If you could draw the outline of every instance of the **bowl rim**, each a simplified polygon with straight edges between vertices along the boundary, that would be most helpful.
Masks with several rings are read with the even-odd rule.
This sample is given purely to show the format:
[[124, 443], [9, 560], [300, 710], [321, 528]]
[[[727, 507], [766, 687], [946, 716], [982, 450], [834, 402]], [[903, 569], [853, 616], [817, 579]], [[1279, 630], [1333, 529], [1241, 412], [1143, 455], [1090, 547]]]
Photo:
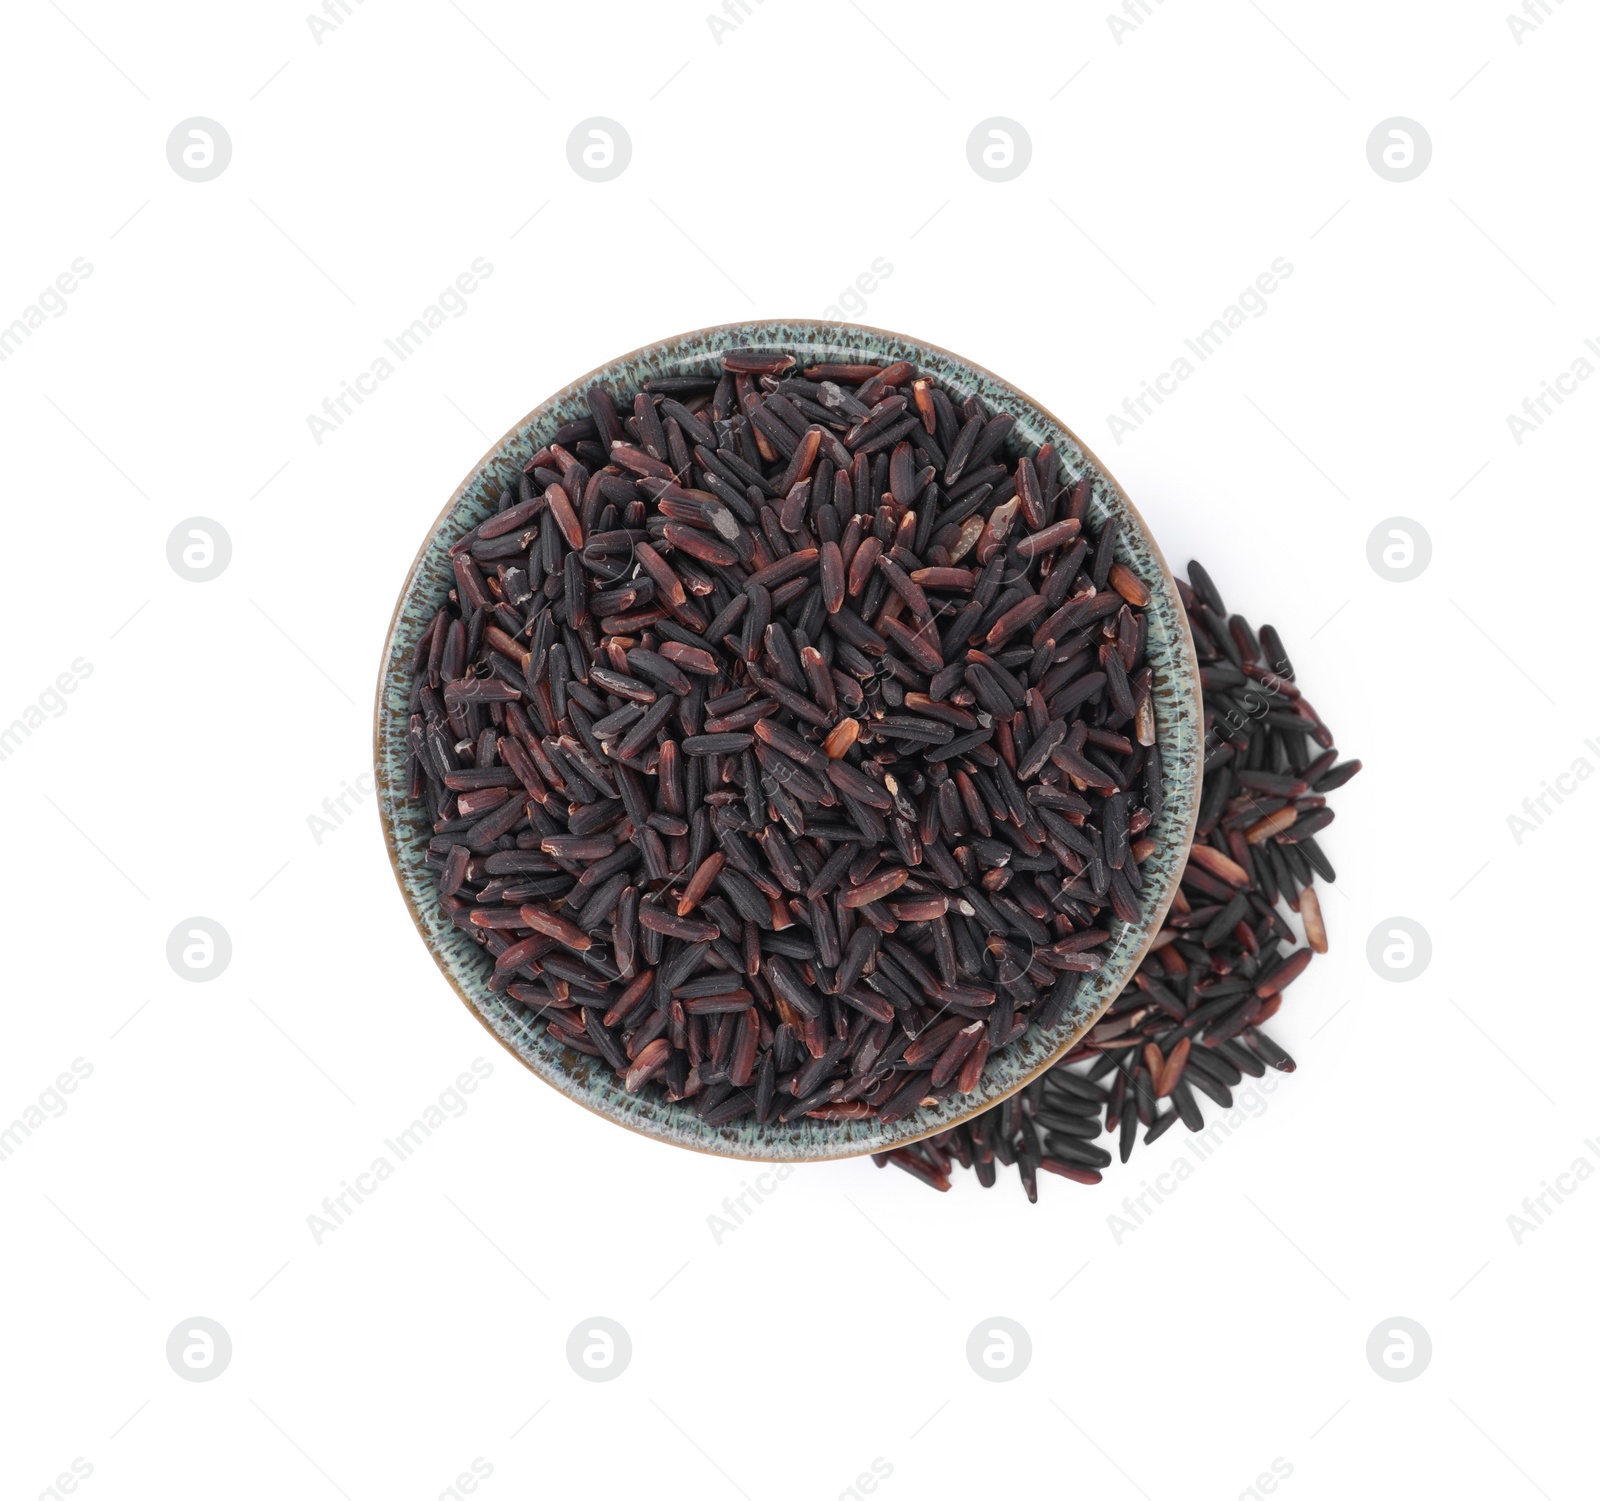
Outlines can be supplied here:
[[[1093, 450], [1045, 405], [979, 363], [928, 341], [871, 325], [804, 318], [756, 318], [733, 323], [714, 324], [660, 338], [608, 359], [549, 394], [497, 439], [455, 488], [425, 532], [401, 584], [384, 638], [374, 695], [373, 746], [376, 809], [390, 866], [409, 916], [432, 960], [469, 1013], [508, 1054], [538, 1079], [603, 1120], [652, 1141], [728, 1160], [785, 1163], [839, 1161], [895, 1150], [959, 1126], [1002, 1103], [1061, 1061], [1098, 1022], [1150, 951], [1181, 883], [1182, 863], [1175, 860], [1155, 901], [1146, 906], [1144, 937], [1126, 958], [1123, 978], [1062, 1041], [994, 1098], [988, 1098], [891, 1141], [841, 1143], [842, 1150], [784, 1150], [738, 1151], [719, 1137], [691, 1138], [653, 1127], [648, 1117], [613, 1114], [583, 1089], [562, 1087], [571, 1074], [561, 1069], [560, 1079], [545, 1076], [478, 1008], [435, 946], [402, 869], [396, 821], [390, 815], [391, 796], [383, 764], [385, 720], [391, 712], [385, 697], [404, 609], [442, 526], [464, 499], [533, 424], [548, 417], [553, 406], [632, 361], [652, 357], [696, 339], [711, 341], [703, 357], [734, 348], [782, 348], [802, 328], [820, 343], [824, 335], [841, 344], [855, 338], [932, 354], [990, 383], [1063, 433], [1104, 489], [1112, 492], [1139, 529], [1176, 609], [1176, 651], [1189, 676], [1197, 747], [1194, 763], [1175, 778], [1163, 760], [1163, 809], [1174, 791], [1184, 797], [1179, 847], [1186, 851], [1192, 843], [1201, 800], [1203, 713], [1198, 661], [1187, 616], [1175, 580], [1155, 535], [1125, 490]], [[791, 337], [764, 345], [752, 332], [786, 330]], [[915, 1123], [921, 1109], [895, 1125]]]

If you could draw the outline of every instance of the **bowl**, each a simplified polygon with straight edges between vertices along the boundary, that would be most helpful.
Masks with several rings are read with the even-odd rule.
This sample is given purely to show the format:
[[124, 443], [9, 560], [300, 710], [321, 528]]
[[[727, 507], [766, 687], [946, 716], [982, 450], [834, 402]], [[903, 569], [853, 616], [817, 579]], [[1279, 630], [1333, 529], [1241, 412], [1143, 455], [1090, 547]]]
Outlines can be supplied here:
[[[887, 1150], [956, 1125], [994, 1106], [1065, 1056], [1119, 993], [1159, 931], [1185, 865], [1200, 798], [1203, 726], [1198, 668], [1176, 585], [1151, 534], [1128, 497], [1086, 445], [1040, 404], [990, 372], [941, 348], [894, 333], [852, 324], [765, 320], [713, 327], [666, 339], [610, 361], [543, 401], [492, 447], [452, 495], [425, 536], [399, 595], [384, 651], [376, 698], [374, 736], [378, 810], [396, 879], [418, 932], [444, 977], [479, 1022], [521, 1063], [570, 1099], [617, 1124], [680, 1147], [744, 1160], [821, 1161]], [[705, 372], [722, 352], [779, 347], [810, 363], [912, 363], [953, 391], [976, 393], [989, 411], [1014, 416], [1013, 440], [1030, 449], [1051, 442], [1070, 477], [1092, 476], [1091, 518], [1121, 517], [1118, 558], [1150, 586], [1147, 658], [1153, 669], [1157, 740], [1164, 771], [1163, 811], [1149, 831], [1157, 851], [1142, 864], [1144, 920], [1136, 926], [1119, 922], [1103, 968], [1085, 977], [1071, 1009], [1054, 1030], [1034, 1029], [988, 1061], [974, 1093], [950, 1097], [894, 1123], [814, 1120], [708, 1127], [687, 1104], [626, 1092], [603, 1062], [560, 1045], [487, 984], [491, 968], [486, 951], [442, 914], [432, 873], [423, 861], [432, 832], [422, 805], [407, 799], [408, 715], [413, 650], [454, 583], [447, 550], [455, 538], [493, 513], [503, 486], [516, 483], [522, 465], [562, 424], [588, 414], [584, 391], [596, 382], [630, 392], [649, 378]]]

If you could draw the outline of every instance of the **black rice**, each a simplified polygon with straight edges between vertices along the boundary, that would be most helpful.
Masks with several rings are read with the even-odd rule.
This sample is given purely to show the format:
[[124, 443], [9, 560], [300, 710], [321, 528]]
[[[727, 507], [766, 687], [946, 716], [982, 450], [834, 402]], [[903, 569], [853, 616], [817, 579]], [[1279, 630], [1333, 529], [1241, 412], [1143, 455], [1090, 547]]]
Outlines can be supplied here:
[[[787, 352], [734, 351], [701, 375], [650, 381], [638, 392], [590, 390], [587, 413], [556, 431], [498, 496], [498, 510], [451, 546], [455, 585], [417, 644], [410, 687], [411, 790], [433, 825], [428, 855], [448, 919], [484, 947], [488, 984], [558, 1043], [607, 1067], [625, 1089], [687, 1102], [710, 1124], [814, 1118], [898, 1120], [929, 1103], [975, 1090], [989, 1061], [1034, 1027], [1055, 1027], [1123, 922], [1139, 922], [1161, 780], [1143, 611], [1151, 589], [1118, 554], [1118, 526], [1091, 516], [1092, 478], [1016, 441], [1012, 418], [944, 389], [908, 364], [801, 367]], [[1298, 814], [1282, 832], [1309, 856], [1318, 822]]]

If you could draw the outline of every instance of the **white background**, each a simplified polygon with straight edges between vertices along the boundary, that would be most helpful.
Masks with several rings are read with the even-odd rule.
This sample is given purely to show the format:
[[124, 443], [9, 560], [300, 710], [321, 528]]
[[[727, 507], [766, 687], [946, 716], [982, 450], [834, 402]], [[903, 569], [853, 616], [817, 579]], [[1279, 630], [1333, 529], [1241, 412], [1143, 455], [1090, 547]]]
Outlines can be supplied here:
[[[1506, 819], [1600, 739], [1592, 660], [1595, 381], [1517, 444], [1505, 419], [1600, 338], [1593, 283], [1595, 14], [1562, 4], [1517, 43], [1500, 0], [1393, 4], [1169, 0], [1117, 41], [1099, 6], [761, 2], [717, 43], [699, 1], [535, 9], [500, 0], [367, 0], [317, 43], [298, 5], [15, 0], [5, 8], [3, 324], [81, 256], [93, 271], [0, 366], [8, 535], [0, 725], [82, 659], [93, 669], [0, 766], [8, 830], [0, 1126], [81, 1057], [93, 1074], [0, 1165], [0, 1476], [6, 1496], [42, 1496], [78, 1458], [86, 1496], [436, 1498], [480, 1457], [493, 1495], [837, 1498], [880, 1459], [879, 1497], [1035, 1492], [1173, 1501], [1244, 1496], [1277, 1458], [1285, 1496], [1593, 1496], [1594, 1178], [1517, 1239], [1507, 1218], [1595, 1144], [1592, 854], [1600, 792], [1590, 780], [1517, 843]], [[393, 601], [424, 528], [494, 438], [576, 374], [653, 338], [745, 316], [821, 316], [877, 257], [892, 265], [858, 319], [940, 343], [1014, 380], [1078, 430], [1135, 498], [1175, 567], [1200, 555], [1235, 608], [1281, 628], [1309, 696], [1368, 770], [1337, 797], [1331, 943], [1271, 1027], [1302, 1067], [1131, 1234], [1107, 1217], [1190, 1149], [1174, 1131], [1094, 1190], [1048, 1178], [1031, 1208], [1013, 1176], [940, 1194], [864, 1160], [797, 1171], [718, 1244], [707, 1222], [753, 1171], [625, 1134], [559, 1098], [491, 1043], [428, 960], [393, 884], [370, 797], [317, 843], [307, 820], [369, 770], [372, 691]], [[426, 346], [319, 446], [305, 420], [479, 256], [494, 270]], [[452, 1120], [319, 1245], [306, 1219], [479, 1056], [493, 1072]], [[1121, 443], [1106, 421], [1279, 256], [1294, 271], [1226, 346]], [[629, 1330], [632, 1365], [608, 1385], [578, 1380], [563, 1352], [575, 1323], [602, 1314]], [[964, 1357], [969, 1331], [996, 1315], [1030, 1331], [1032, 1364], [1010, 1384], [979, 1381]], [[168, 1331], [197, 1315], [226, 1327], [234, 1355], [216, 1381], [181, 1382], [164, 1358]], [[1433, 961], [1411, 984], [1387, 984], [1366, 962], [1367, 934], [1395, 914], [1427, 929]], [[198, 914], [227, 929], [233, 960], [210, 984], [185, 983], [165, 960], [168, 932]], [[567, 133], [596, 114], [622, 122], [634, 146], [628, 170], [598, 185], [568, 167]], [[1410, 1383], [1381, 1381], [1365, 1359], [1369, 1331], [1397, 1315], [1429, 1331], [1432, 1363]], [[1434, 157], [1414, 181], [1386, 182], [1367, 163], [1368, 133], [1396, 114], [1424, 124]], [[997, 114], [1025, 126], [1033, 158], [1012, 182], [986, 182], [967, 165], [968, 132]], [[225, 173], [194, 184], [168, 166], [168, 132], [196, 114], [222, 123], [234, 149]], [[232, 537], [227, 571], [198, 585], [167, 564], [168, 533], [198, 515]], [[1398, 515], [1427, 531], [1432, 564], [1402, 585], [1368, 565], [1368, 533]]]

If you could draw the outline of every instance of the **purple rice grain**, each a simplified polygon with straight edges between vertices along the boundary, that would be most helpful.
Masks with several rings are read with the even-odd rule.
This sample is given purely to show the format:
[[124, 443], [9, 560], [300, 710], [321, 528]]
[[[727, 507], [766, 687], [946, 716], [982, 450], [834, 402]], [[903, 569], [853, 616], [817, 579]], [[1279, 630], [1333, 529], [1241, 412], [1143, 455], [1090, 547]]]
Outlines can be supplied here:
[[[454, 588], [418, 643], [411, 670], [410, 787], [434, 826], [428, 854], [449, 921], [484, 947], [489, 986], [560, 1044], [610, 1069], [623, 1089], [688, 1104], [708, 1123], [904, 1118], [925, 1105], [977, 1089], [988, 1063], [1036, 1026], [1055, 1027], [1125, 921], [1138, 922], [1161, 786], [1143, 614], [1152, 586], [1118, 558], [1118, 526], [1090, 523], [1091, 480], [1017, 441], [1012, 418], [946, 392], [908, 365], [802, 365], [784, 351], [733, 351], [704, 374], [650, 380], [637, 392], [591, 388], [585, 414], [554, 432], [498, 497], [498, 511], [452, 544]], [[1023, 1170], [1096, 1177], [1102, 1148], [1023, 1121], [1018, 1104], [1006, 1118]], [[1330, 760], [1283, 801], [1294, 873], [1324, 860], [1311, 837], [1326, 824], [1317, 777], [1336, 785], [1345, 773]]]

